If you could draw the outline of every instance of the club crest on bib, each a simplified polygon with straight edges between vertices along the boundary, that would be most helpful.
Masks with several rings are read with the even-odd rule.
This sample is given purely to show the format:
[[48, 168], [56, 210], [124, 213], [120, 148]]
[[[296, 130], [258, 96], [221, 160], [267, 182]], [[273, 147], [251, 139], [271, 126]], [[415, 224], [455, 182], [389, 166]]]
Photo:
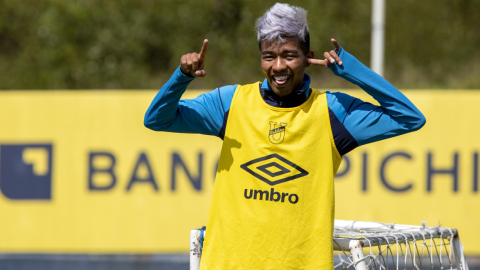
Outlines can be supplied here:
[[274, 121], [270, 121], [269, 136], [268, 135], [269, 141], [273, 144], [280, 144], [284, 141], [285, 135], [285, 131], [287, 124], [288, 123], [282, 123], [278, 124], [278, 123]]

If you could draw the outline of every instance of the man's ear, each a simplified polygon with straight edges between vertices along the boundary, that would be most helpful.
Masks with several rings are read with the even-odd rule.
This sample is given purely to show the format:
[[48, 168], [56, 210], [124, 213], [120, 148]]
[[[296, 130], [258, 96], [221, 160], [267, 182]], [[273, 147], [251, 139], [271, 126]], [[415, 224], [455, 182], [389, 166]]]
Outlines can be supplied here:
[[308, 61], [308, 59], [313, 59], [314, 57], [314, 51], [312, 50], [310, 50], [306, 55], [307, 60], [306, 67], [309, 67], [311, 65]]

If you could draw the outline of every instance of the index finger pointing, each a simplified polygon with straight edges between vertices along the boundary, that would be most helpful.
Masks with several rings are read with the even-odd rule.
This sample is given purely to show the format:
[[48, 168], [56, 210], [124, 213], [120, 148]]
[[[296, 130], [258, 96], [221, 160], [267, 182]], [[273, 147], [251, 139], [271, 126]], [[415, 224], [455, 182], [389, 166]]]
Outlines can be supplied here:
[[340, 49], [340, 45], [339, 44], [336, 40], [332, 38], [331, 41], [334, 45], [337, 51]]
[[329, 63], [325, 60], [321, 60], [309, 58], [307, 58], [307, 62], [310, 64], [316, 65], [327, 66], [328, 64]]
[[203, 43], [203, 45], [200, 52], [200, 59], [202, 62], [205, 58], [206, 52], [207, 54], [208, 46], [208, 41], [206, 38]]

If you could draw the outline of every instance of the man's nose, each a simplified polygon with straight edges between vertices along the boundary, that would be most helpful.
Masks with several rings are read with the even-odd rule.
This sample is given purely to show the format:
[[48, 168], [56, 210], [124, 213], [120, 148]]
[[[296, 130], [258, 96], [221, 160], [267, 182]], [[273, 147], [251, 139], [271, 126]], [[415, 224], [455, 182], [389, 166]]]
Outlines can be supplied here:
[[278, 72], [284, 71], [287, 67], [286, 66], [286, 62], [281, 57], [277, 57], [275, 60], [273, 67], [273, 71]]

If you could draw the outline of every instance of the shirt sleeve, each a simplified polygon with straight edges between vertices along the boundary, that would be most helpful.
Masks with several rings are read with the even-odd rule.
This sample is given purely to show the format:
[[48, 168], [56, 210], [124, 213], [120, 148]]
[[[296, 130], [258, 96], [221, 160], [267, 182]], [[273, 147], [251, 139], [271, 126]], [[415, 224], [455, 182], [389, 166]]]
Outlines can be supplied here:
[[178, 67], [167, 83], [164, 84], [151, 103], [145, 115], [144, 124], [147, 128], [157, 131], [161, 131], [183, 133], [196, 133], [200, 134], [218, 136], [223, 123], [224, 114], [229, 109], [232, 98], [237, 86], [235, 85], [224, 86], [200, 95], [193, 99], [185, 99], [181, 100], [181, 97], [194, 77], [184, 75]]
[[408, 98], [382, 77], [364, 65], [354, 57], [341, 48], [338, 52], [340, 58], [342, 59], [343, 65], [335, 64], [329, 67], [333, 71], [335, 75], [339, 76], [360, 87], [380, 103], [380, 107], [340, 92], [328, 93], [327, 97], [330, 110], [334, 113], [338, 121], [354, 139], [358, 145], [362, 145], [404, 134], [410, 132], [418, 130], [424, 125], [426, 121], [423, 115]]

